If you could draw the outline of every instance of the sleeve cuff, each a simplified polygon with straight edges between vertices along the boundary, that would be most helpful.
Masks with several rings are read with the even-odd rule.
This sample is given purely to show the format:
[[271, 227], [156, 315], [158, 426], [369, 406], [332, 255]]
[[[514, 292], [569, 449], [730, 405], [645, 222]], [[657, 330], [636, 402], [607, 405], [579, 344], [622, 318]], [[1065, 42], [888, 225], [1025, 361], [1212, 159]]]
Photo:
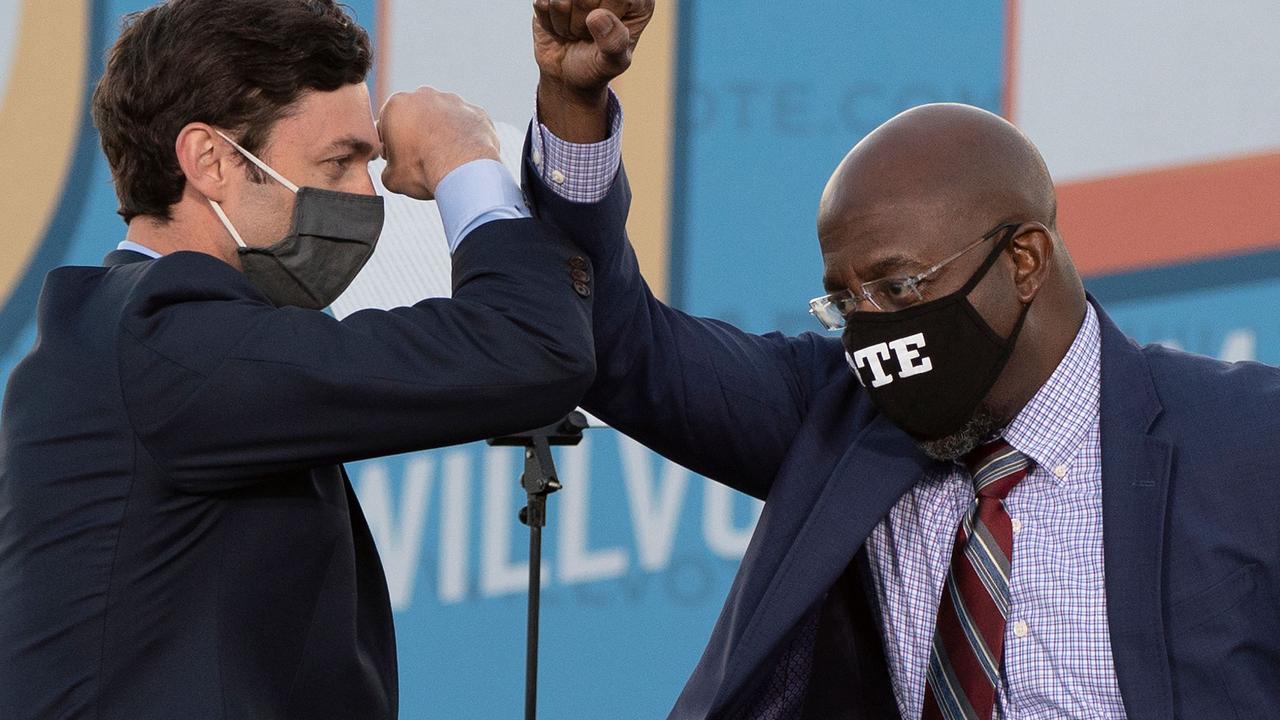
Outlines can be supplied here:
[[451, 171], [437, 186], [435, 196], [451, 254], [471, 231], [492, 220], [527, 218], [531, 216], [520, 189], [509, 171], [499, 162], [488, 158], [469, 162]]
[[560, 139], [535, 118], [535, 130], [531, 135], [531, 160], [541, 179], [558, 195], [572, 202], [585, 203], [597, 203], [607, 195], [621, 164], [621, 138], [623, 123], [622, 105], [616, 95], [610, 88], [608, 109], [610, 130], [608, 138], [600, 142], [588, 144], [571, 143]]

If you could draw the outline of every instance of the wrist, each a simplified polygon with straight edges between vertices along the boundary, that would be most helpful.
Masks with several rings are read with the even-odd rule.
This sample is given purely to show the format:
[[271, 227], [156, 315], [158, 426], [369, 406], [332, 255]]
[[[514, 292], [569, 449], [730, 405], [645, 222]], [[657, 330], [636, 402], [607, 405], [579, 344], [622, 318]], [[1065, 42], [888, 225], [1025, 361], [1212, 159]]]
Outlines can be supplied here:
[[537, 102], [538, 121], [544, 125], [557, 137], [568, 142], [586, 144], [599, 142], [607, 138], [609, 133], [609, 119], [608, 114], [609, 92], [607, 83], [595, 89], [587, 89], [572, 87], [556, 79], [543, 76], [539, 80]]
[[607, 100], [608, 92], [608, 81], [594, 87], [575, 86], [559, 78], [545, 74], [540, 75], [538, 89], [540, 95], [546, 95], [549, 100], [553, 98], [560, 102], [577, 107], [588, 108]]

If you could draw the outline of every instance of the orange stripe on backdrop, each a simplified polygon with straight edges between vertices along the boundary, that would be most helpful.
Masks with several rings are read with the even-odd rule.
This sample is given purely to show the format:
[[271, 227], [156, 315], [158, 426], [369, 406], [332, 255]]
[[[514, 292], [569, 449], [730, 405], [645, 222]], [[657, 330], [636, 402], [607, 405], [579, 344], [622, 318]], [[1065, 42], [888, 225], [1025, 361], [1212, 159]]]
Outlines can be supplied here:
[[642, 58], [612, 84], [626, 108], [623, 154], [633, 192], [633, 199], [627, 227], [643, 273], [655, 295], [665, 300], [669, 287], [671, 200], [674, 167], [673, 155], [676, 102], [675, 94], [678, 51], [679, 0], [668, 0], [659, 4], [641, 42]]
[[[4, 98], [0, 96], [0, 153], [7, 176], [22, 180], [8, 181], [0, 195], [0, 216], [5, 222], [5, 251], [0, 256], [0, 302], [4, 302], [20, 282], [56, 214], [75, 155], [80, 128], [90, 40], [90, 3], [86, 0], [25, 0], [16, 15], [19, 24], [13, 49], [5, 48], [0, 52], [13, 52]], [[12, 22], [12, 14], [2, 20]]]
[[1087, 276], [1184, 262], [1280, 246], [1280, 152], [1058, 185], [1059, 227], [1079, 270]]

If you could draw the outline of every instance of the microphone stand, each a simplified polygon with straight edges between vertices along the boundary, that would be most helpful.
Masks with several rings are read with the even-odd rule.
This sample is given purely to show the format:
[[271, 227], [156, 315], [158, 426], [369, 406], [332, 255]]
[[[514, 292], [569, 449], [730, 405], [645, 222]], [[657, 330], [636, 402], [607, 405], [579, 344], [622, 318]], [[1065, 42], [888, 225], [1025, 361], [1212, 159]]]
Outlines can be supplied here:
[[530, 547], [526, 651], [525, 719], [532, 720], [536, 719], [541, 572], [542, 530], [547, 521], [546, 505], [547, 497], [561, 488], [550, 449], [554, 445], [567, 446], [579, 444], [588, 425], [585, 415], [578, 411], [573, 411], [560, 421], [538, 429], [487, 440], [489, 446], [507, 446], [524, 447], [524, 469], [520, 479], [527, 496], [526, 506], [519, 511], [519, 520], [530, 528]]

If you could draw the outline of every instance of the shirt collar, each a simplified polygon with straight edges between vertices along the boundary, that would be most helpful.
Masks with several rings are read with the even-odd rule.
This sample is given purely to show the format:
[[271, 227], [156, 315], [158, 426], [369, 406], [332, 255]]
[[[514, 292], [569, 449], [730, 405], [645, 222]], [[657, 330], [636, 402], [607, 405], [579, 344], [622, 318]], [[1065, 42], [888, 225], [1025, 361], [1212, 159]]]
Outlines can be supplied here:
[[151, 258], [160, 258], [161, 254], [141, 244], [127, 240], [118, 243], [117, 250], [130, 251], [145, 255]]
[[1050, 377], [1004, 431], [1004, 439], [1043, 468], [1062, 486], [1070, 478], [1080, 477], [1078, 473], [1064, 473], [1059, 470], [1070, 465], [1091, 429], [1098, 422], [1100, 394], [1100, 335], [1098, 318], [1092, 304], [1086, 303], [1085, 317], [1072, 344]]

